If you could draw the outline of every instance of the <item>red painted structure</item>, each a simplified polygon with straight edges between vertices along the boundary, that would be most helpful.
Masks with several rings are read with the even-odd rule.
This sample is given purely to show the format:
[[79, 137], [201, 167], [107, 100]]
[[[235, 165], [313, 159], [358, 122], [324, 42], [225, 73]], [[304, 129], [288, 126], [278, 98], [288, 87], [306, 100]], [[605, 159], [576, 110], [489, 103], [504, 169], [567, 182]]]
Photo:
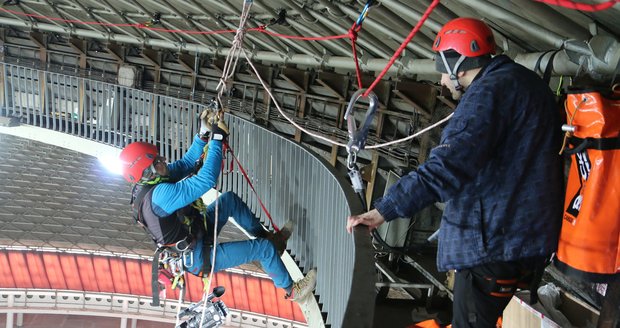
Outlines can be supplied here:
[[[51, 252], [19, 251], [0, 251], [0, 288], [47, 289], [70, 290], [94, 292], [128, 294], [140, 296], [151, 296], [151, 261], [124, 258], [92, 255]], [[221, 298], [229, 308], [241, 311], [247, 311], [305, 323], [305, 319], [297, 303], [284, 299], [284, 290], [275, 287], [270, 279], [227, 272], [216, 273], [211, 285], [213, 287], [220, 285], [226, 287], [226, 292]], [[196, 301], [201, 299], [203, 284], [200, 278], [188, 275], [185, 301]], [[167, 298], [177, 300], [178, 290], [167, 290]]]

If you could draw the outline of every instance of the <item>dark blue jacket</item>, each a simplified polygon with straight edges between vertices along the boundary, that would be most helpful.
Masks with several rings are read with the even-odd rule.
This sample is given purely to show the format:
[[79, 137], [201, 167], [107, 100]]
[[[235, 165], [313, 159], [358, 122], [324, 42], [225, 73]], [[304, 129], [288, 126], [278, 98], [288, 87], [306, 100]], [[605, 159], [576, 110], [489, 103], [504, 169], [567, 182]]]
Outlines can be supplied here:
[[556, 250], [561, 222], [563, 195], [563, 179], [561, 158], [558, 154], [561, 146], [561, 124], [560, 111], [548, 86], [534, 73], [505, 56], [497, 56], [481, 71], [466, 91], [442, 134], [440, 145], [432, 150], [428, 159], [417, 170], [400, 179], [383, 198], [377, 200], [374, 205], [387, 221], [400, 217], [409, 217], [425, 207], [437, 201], [446, 203], [440, 227], [438, 257], [438, 270], [460, 269], [486, 263], [510, 261], [528, 257], [549, 255]]

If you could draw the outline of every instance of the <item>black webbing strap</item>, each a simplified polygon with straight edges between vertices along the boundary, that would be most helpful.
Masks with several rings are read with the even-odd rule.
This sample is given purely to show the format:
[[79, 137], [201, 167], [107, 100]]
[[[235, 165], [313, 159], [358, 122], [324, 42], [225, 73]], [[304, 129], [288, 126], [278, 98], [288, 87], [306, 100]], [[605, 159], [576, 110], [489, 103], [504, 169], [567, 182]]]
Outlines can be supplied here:
[[159, 295], [159, 283], [158, 279], [159, 275], [159, 257], [163, 250], [162, 248], [158, 248], [153, 256], [152, 265], [152, 279], [151, 283], [152, 291], [153, 303], [152, 301], [153, 306], [159, 306], [160, 302]]
[[[132, 191], [132, 198], [130, 203], [132, 206], [133, 216], [136, 222], [143, 223], [141, 219], [140, 211], [142, 204], [143, 199], [146, 195], [155, 185], [140, 185], [136, 184]], [[135, 193], [137, 188], [140, 188], [139, 192]]]
[[[551, 76], [551, 74], [553, 70], [553, 64], [554, 58], [556, 55], [560, 50], [551, 50], [544, 52], [537, 60], [534, 67], [534, 71], [539, 71], [543, 72], [543, 74], [542, 79], [548, 84], [549, 84]], [[540, 65], [543, 57], [549, 53], [552, 53], [548, 60], [546, 65], [544, 71], [540, 68]]]
[[569, 139], [571, 144], [575, 147], [570, 149], [566, 149], [565, 152], [570, 155], [578, 153], [586, 149], [605, 150], [616, 150], [620, 149], [620, 137], [608, 138], [579, 138], [574, 136]]

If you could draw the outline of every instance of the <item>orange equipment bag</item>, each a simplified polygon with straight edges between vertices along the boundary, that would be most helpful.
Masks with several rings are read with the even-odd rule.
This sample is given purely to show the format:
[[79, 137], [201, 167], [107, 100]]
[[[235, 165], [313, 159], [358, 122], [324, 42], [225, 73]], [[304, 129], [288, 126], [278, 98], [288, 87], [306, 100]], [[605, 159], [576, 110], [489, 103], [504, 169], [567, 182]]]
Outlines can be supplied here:
[[565, 151], [571, 155], [571, 162], [566, 191], [563, 221], [555, 264], [560, 270], [569, 275], [592, 282], [606, 282], [615, 277], [620, 271], [620, 88], [617, 84], [610, 93], [604, 94], [599, 91], [574, 91], [568, 94], [565, 105], [568, 125], [565, 125], [570, 142], [571, 148]]

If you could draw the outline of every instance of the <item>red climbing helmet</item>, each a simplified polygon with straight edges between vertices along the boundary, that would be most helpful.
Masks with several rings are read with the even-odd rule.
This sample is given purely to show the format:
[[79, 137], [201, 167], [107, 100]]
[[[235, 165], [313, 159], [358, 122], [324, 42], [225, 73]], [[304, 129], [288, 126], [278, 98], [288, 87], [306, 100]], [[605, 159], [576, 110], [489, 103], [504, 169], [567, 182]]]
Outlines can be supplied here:
[[123, 171], [123, 175], [126, 180], [131, 183], [137, 183], [143, 176], [144, 170], [150, 166], [154, 161], [158, 154], [157, 147], [151, 144], [144, 142], [134, 142], [125, 147], [119, 155], [119, 159], [121, 160]]
[[466, 57], [475, 57], [490, 54], [495, 54], [495, 43], [493, 33], [486, 23], [478, 19], [472, 18], [457, 18], [450, 21], [443, 26], [435, 38], [432, 49], [435, 51], [442, 51], [453, 50]]

